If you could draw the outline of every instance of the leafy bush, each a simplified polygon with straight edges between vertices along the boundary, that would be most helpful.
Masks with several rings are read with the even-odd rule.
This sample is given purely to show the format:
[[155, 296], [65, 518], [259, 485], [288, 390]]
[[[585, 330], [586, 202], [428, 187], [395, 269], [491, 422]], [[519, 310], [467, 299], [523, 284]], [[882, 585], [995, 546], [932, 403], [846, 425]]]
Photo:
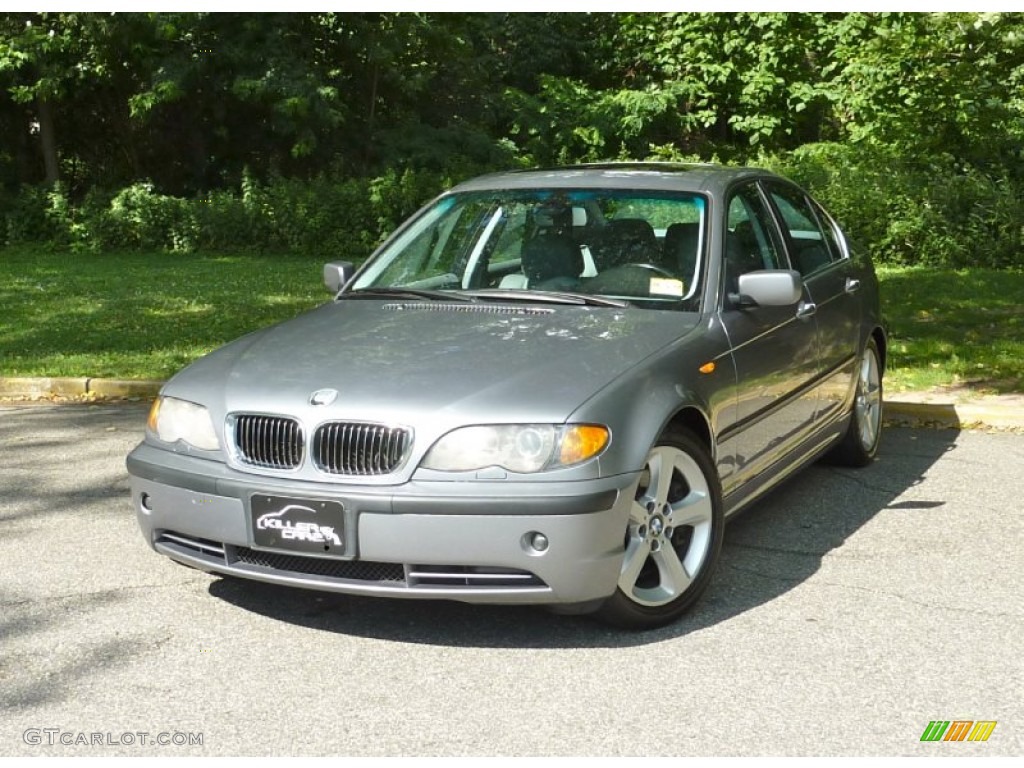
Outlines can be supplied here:
[[402, 221], [451, 182], [439, 172], [414, 171], [388, 172], [379, 177], [338, 179], [322, 175], [307, 181], [277, 177], [264, 185], [246, 173], [239, 190], [216, 190], [194, 200], [159, 194], [149, 182], [136, 183], [113, 194], [93, 188], [78, 205], [71, 202], [63, 188], [25, 187], [18, 196], [2, 201], [1, 213], [5, 226], [5, 244], [36, 243], [75, 250], [161, 250], [167, 252], [191, 252], [197, 250], [231, 250], [284, 251], [360, 262]]
[[[150, 183], [136, 183], [113, 194], [94, 189], [75, 205], [62, 188], [24, 187], [17, 196], [0, 201], [6, 243], [43, 243], [74, 250], [135, 249], [186, 252], [197, 250], [246, 250], [284, 252], [360, 262], [413, 211], [456, 180], [452, 173], [435, 170], [390, 170], [373, 178], [346, 178], [326, 172], [309, 180], [275, 177], [264, 183], [246, 172], [239, 188], [215, 190], [195, 200], [160, 195]], [[881, 264], [956, 267], [978, 266], [1001, 268], [1024, 266], [1024, 187], [1006, 168], [980, 169], [945, 157], [913, 158], [891, 147], [863, 142], [855, 144], [817, 143], [781, 154], [757, 156], [748, 162], [775, 169], [802, 184], [836, 216], [855, 245], [868, 249]], [[649, 147], [656, 159], [693, 160], [671, 145]], [[459, 169], [458, 177], [474, 175], [484, 169], [466, 166]]]
[[1021, 250], [1024, 219], [1021, 191], [1003, 169], [983, 170], [942, 157], [911, 159], [889, 147], [865, 144], [810, 144], [786, 154], [760, 158], [760, 163], [789, 176], [809, 190], [840, 221], [852, 242], [868, 249], [881, 264], [957, 267], [975, 266], [1003, 268], [1024, 266]]
[[60, 194], [59, 188], [50, 192], [45, 187], [24, 185], [17, 195], [5, 201], [5, 208], [3, 215], [5, 244], [12, 245], [28, 243], [50, 243], [61, 239], [65, 226], [59, 213], [51, 210], [54, 194]]
[[220, 251], [229, 251], [243, 248], [248, 249], [256, 246], [258, 241], [256, 221], [257, 217], [252, 209], [246, 205], [244, 196], [240, 196], [230, 190], [215, 190], [200, 198], [192, 201], [195, 219], [199, 229], [198, 243], [199, 248]]
[[134, 184], [122, 190], [112, 198], [109, 208], [99, 217], [104, 220], [101, 241], [103, 246], [109, 248], [123, 248], [160, 249], [169, 251], [190, 252], [195, 250], [199, 234], [199, 225], [194, 214], [195, 202], [156, 193], [151, 183], [144, 182]]
[[399, 174], [392, 169], [381, 176], [369, 181], [369, 200], [373, 207], [376, 229], [380, 238], [386, 236], [430, 199], [452, 184], [452, 179], [439, 173], [405, 171]]

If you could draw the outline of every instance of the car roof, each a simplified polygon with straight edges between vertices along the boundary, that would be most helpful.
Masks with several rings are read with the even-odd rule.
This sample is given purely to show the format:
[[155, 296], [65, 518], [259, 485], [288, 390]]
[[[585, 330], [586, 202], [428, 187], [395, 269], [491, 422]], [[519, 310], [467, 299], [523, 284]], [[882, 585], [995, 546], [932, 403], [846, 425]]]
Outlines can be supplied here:
[[622, 162], [585, 164], [541, 169], [512, 171], [489, 174], [468, 180], [454, 187], [451, 192], [481, 191], [499, 189], [520, 189], [594, 187], [624, 189], [652, 189], [703, 192], [720, 194], [737, 180], [776, 177], [773, 173], [762, 169], [711, 164], [654, 162]]

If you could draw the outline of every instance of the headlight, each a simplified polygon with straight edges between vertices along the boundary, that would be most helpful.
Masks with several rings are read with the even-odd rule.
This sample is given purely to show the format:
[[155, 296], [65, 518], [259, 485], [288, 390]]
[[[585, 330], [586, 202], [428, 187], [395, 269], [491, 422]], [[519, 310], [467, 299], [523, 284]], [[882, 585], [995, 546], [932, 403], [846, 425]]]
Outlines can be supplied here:
[[220, 446], [208, 409], [197, 404], [171, 397], [160, 397], [153, 404], [147, 424], [148, 428], [159, 440], [169, 443], [183, 441], [196, 448], [209, 451], [217, 450]]
[[448, 433], [435, 443], [421, 464], [423, 468], [444, 471], [468, 471], [498, 466], [517, 473], [528, 473], [580, 463], [599, 454], [609, 442], [609, 429], [598, 425], [558, 425], [531, 424], [527, 425], [496, 425], [463, 427]]

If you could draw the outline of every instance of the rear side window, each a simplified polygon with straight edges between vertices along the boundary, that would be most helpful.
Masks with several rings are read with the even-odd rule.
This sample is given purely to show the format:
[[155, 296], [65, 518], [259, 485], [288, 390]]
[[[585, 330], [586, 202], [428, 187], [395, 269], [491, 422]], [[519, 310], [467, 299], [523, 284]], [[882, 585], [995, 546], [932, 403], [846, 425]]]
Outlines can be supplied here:
[[815, 205], [814, 209], [822, 226], [823, 231], [825, 235], [826, 242], [831, 252], [833, 260], [839, 260], [847, 257], [842, 234], [835, 223], [819, 206]]
[[822, 226], [811, 202], [799, 190], [773, 182], [768, 185], [768, 193], [781, 218], [793, 265], [803, 276], [809, 275], [822, 269], [841, 257], [841, 251], [831, 226]]

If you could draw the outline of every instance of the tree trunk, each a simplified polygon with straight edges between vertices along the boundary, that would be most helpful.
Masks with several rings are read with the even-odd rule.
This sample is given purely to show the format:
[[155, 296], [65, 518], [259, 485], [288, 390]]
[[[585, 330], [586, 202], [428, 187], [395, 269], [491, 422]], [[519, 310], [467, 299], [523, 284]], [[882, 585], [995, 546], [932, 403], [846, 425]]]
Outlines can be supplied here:
[[51, 102], [45, 98], [39, 97], [37, 101], [39, 125], [42, 151], [45, 169], [45, 180], [48, 185], [52, 185], [59, 181], [59, 167], [54, 127], [53, 110]]
[[380, 68], [379, 63], [374, 63], [373, 68], [371, 84], [371, 90], [363, 161], [365, 170], [370, 168], [374, 153], [373, 140], [373, 134], [375, 126]]

